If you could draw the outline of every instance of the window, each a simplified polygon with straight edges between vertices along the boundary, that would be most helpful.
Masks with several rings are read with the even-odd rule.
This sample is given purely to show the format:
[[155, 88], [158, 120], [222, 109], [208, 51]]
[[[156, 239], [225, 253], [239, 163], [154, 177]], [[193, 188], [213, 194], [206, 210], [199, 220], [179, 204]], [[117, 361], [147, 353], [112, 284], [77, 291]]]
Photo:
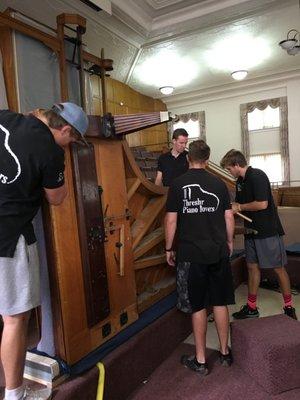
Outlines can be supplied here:
[[179, 122], [173, 124], [173, 130], [180, 128], [183, 128], [188, 132], [189, 136], [189, 142], [194, 141], [192, 140], [200, 139], [200, 125], [198, 120], [196, 121], [191, 120], [191, 119], [186, 122], [179, 121]]
[[250, 165], [255, 168], [259, 168], [265, 172], [271, 182], [275, 182], [280, 184], [283, 180], [282, 162], [280, 148], [280, 133], [279, 129], [280, 125], [280, 120], [279, 107], [275, 108], [268, 106], [263, 110], [256, 108], [251, 112], [248, 113], [249, 146], [250, 148]]
[[280, 126], [280, 122], [279, 107], [275, 108], [269, 106], [264, 109], [265, 110], [254, 109], [254, 111], [248, 113], [248, 129], [249, 131], [265, 129], [272, 128], [279, 128]]
[[258, 168], [264, 171], [267, 175], [270, 181], [279, 184], [283, 181], [282, 166], [281, 153], [274, 153], [272, 154], [268, 154], [250, 155], [250, 165], [255, 168]]
[[289, 151], [288, 128], [288, 112], [287, 97], [280, 97], [240, 104], [241, 120], [242, 146], [243, 152], [247, 160], [255, 164], [259, 162], [260, 168], [266, 171], [271, 181], [281, 184], [288, 184], [290, 180]]

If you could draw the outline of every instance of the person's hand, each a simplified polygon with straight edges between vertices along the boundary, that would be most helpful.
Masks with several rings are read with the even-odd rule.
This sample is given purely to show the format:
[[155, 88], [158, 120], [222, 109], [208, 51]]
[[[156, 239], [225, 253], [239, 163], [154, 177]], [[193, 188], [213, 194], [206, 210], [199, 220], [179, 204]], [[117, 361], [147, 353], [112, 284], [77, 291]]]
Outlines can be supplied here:
[[227, 241], [227, 243], [229, 251], [229, 257], [231, 257], [233, 252], [233, 242], [231, 241], [232, 242]]
[[171, 266], [175, 266], [175, 264], [176, 252], [174, 251], [167, 251], [166, 253], [166, 257], [167, 263]]
[[235, 215], [236, 213], [241, 211], [241, 208], [239, 203], [233, 202], [232, 205], [232, 210]]

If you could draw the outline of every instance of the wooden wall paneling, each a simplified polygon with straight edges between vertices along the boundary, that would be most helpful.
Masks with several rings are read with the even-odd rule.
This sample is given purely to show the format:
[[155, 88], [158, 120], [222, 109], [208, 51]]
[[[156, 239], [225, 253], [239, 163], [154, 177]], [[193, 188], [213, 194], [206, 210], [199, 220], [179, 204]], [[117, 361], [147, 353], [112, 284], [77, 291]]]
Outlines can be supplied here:
[[127, 107], [135, 107], [136, 109], [135, 102], [135, 92], [132, 88], [127, 85], [126, 84], [125, 91], [125, 103]]
[[15, 65], [13, 48], [12, 37], [12, 30], [4, 26], [0, 26], [0, 49], [2, 54], [3, 72], [6, 89], [6, 93], [8, 104], [9, 109], [17, 112], [19, 111], [17, 90], [16, 77]]
[[126, 85], [116, 80], [112, 80], [114, 96], [114, 102], [120, 104], [120, 102], [124, 103], [124, 104], [126, 103], [125, 99], [126, 97], [125, 92], [126, 94]]
[[154, 99], [154, 111], [166, 111], [167, 109], [167, 108], [166, 104], [162, 101], [158, 99]]
[[140, 101], [141, 95], [137, 91], [132, 89], [132, 95], [130, 103], [135, 110], [141, 110], [141, 99]]
[[[115, 81], [111, 78], [107, 77], [106, 80], [106, 92], [107, 100], [113, 102], [114, 100], [114, 92], [113, 81]], [[100, 79], [99, 77], [98, 79]]]
[[102, 107], [102, 103], [101, 99], [95, 97], [94, 96], [92, 100], [93, 104], [93, 114], [96, 115], [102, 116], [103, 114]]
[[120, 103], [115, 103], [115, 115], [119, 115], [128, 114], [128, 107], [124, 104], [125, 105], [118, 104]]
[[115, 115], [115, 103], [111, 101], [107, 101], [107, 112], [112, 114]]

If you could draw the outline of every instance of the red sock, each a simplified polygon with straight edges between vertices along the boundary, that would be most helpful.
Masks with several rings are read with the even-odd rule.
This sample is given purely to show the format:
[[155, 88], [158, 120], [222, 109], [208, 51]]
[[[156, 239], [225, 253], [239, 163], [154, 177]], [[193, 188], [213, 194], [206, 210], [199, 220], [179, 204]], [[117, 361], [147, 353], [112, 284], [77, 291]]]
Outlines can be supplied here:
[[287, 294], [283, 294], [284, 306], [287, 307], [292, 307], [292, 298], [291, 294], [285, 295]]
[[248, 299], [247, 303], [248, 307], [252, 309], [256, 309], [256, 305], [257, 295], [252, 294], [248, 294]]

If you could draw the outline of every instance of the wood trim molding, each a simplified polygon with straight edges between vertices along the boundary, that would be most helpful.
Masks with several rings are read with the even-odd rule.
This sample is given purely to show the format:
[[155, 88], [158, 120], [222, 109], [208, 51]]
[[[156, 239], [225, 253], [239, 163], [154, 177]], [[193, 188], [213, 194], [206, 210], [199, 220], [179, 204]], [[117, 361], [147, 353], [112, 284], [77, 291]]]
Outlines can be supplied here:
[[0, 48], [2, 53], [3, 73], [5, 82], [6, 92], [8, 104], [9, 109], [18, 112], [19, 110], [17, 90], [16, 79], [16, 75], [14, 55], [13, 46], [12, 35], [12, 31], [9, 27], [0, 25]]

